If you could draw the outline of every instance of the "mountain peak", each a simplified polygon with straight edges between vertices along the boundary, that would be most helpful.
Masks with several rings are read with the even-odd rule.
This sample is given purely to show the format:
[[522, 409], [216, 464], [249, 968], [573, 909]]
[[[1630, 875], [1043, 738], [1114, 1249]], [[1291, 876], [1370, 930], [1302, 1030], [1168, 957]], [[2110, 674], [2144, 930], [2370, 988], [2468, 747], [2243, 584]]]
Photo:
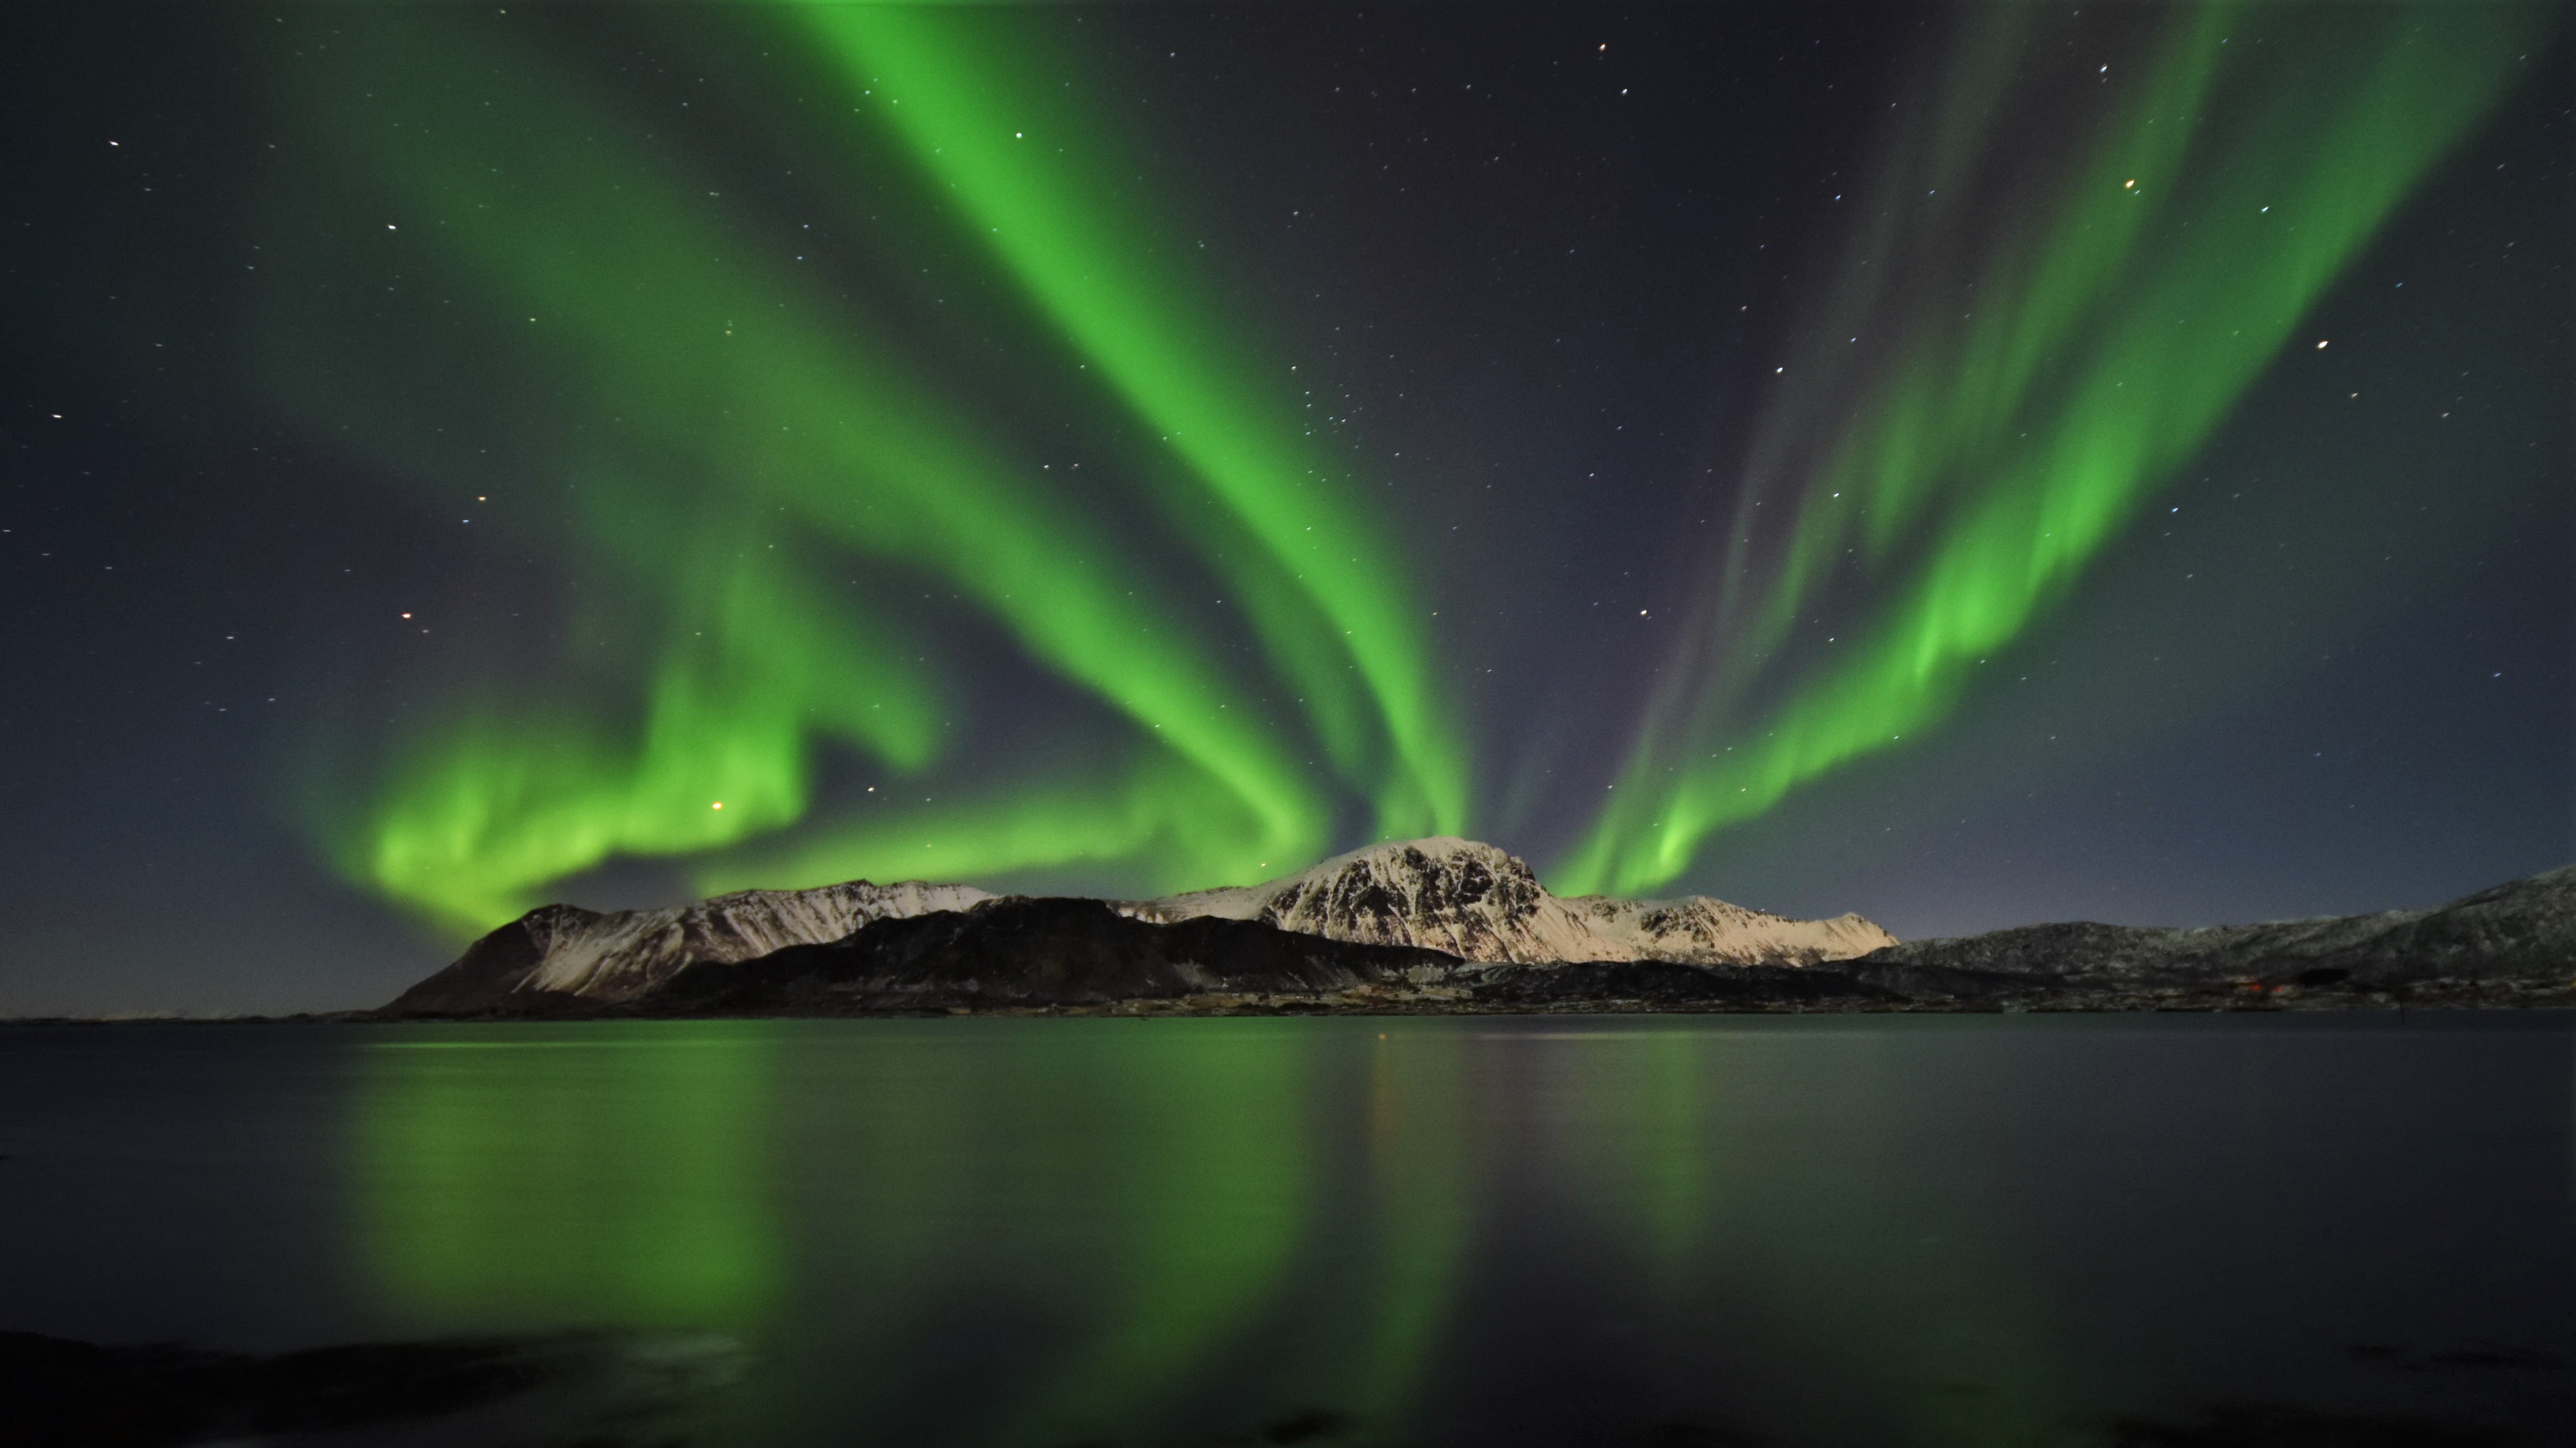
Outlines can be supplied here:
[[1263, 884], [1195, 892], [1122, 907], [1139, 918], [1167, 922], [1203, 916], [1263, 921], [1278, 928], [1360, 943], [1428, 947], [1474, 961], [1531, 964], [1594, 961], [1658, 960], [1702, 964], [1804, 964], [1854, 957], [1897, 942], [1890, 933], [1854, 914], [1827, 921], [1792, 920], [1701, 896], [1666, 901], [1552, 896], [1524, 861], [1491, 844], [1449, 836], [1379, 843], [1327, 859], [1303, 872]]
[[[1529, 965], [1650, 960], [1694, 964], [1805, 965], [1854, 957], [1897, 942], [1887, 932], [1853, 914], [1822, 922], [1793, 920], [1698, 896], [1666, 901], [1552, 897], [1524, 861], [1491, 844], [1449, 836], [1370, 844], [1268, 883], [1206, 890], [1147, 901], [1106, 902], [1117, 913], [1159, 925], [1208, 918], [1259, 922], [1280, 930], [1358, 944], [1427, 948], [1469, 961]], [[408, 991], [390, 1009], [456, 1012], [555, 1001], [625, 1002], [639, 999], [692, 965], [744, 962], [785, 948], [842, 941], [875, 921], [968, 910], [997, 896], [974, 886], [911, 881], [888, 885], [857, 881], [805, 890], [745, 890], [674, 909], [597, 913], [567, 905], [544, 906], [478, 940], [458, 961]]]

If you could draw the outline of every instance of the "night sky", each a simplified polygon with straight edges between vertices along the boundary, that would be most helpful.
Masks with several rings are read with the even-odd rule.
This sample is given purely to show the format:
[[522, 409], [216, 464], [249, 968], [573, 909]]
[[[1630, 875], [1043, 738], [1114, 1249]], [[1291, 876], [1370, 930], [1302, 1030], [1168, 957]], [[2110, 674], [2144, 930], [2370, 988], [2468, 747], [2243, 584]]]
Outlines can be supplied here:
[[1127, 896], [1263, 879], [1376, 839], [1464, 833], [1524, 855], [1558, 893], [1705, 894], [1795, 915], [1860, 911], [1908, 939], [2059, 918], [2194, 924], [2426, 905], [2571, 859], [2570, 43], [2556, 6], [1880, 9], [1807, 5], [1596, 8], [27, 7], [9, 22], [0, 558], [7, 869], [0, 1014], [326, 1009], [375, 1004], [531, 904], [629, 906], [862, 877]]

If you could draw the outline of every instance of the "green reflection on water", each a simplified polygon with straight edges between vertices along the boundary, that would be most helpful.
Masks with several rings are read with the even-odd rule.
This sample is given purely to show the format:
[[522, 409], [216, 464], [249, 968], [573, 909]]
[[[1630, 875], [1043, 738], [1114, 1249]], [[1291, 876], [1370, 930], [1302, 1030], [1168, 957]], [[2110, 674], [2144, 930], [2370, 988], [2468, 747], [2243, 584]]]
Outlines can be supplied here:
[[1019, 1443], [1153, 1422], [1187, 1406], [1214, 1370], [1246, 1351], [1279, 1304], [1292, 1258], [1314, 1233], [1313, 1038], [1261, 1022], [894, 1022], [866, 1035], [802, 1023], [628, 1023], [547, 1028], [404, 1029], [365, 1048], [352, 1164], [364, 1273], [401, 1321], [435, 1331], [583, 1325], [719, 1328], [750, 1334], [789, 1320], [821, 1345], [778, 1344], [783, 1354], [833, 1362], [790, 1403], [761, 1402], [756, 1415], [791, 1435], [800, 1416], [871, 1422], [916, 1411], [925, 1345], [974, 1318], [985, 1337], [1035, 1331], [1039, 1347], [993, 1360], [1007, 1378], [977, 1403], [937, 1405], [949, 1438]]
[[1344, 1279], [1332, 1285], [1342, 1309], [1323, 1313], [1309, 1327], [1321, 1341], [1310, 1353], [1314, 1380], [1292, 1384], [1292, 1394], [1351, 1410], [1362, 1423], [1384, 1427], [1414, 1416], [1454, 1313], [1477, 1223], [1474, 1176], [1481, 1147], [1468, 1106], [1475, 1062], [1469, 1038], [1445, 1027], [1391, 1022], [1389, 1030], [1364, 1043], [1365, 1092], [1356, 1124], [1359, 1220], [1347, 1232], [1362, 1248]]
[[1189, 1371], [1236, 1347], [1280, 1287], [1315, 1204], [1307, 1115], [1309, 1038], [1263, 1023], [1197, 1022], [1171, 1028], [1124, 1022], [1120, 1049], [1103, 1061], [1042, 1051], [1008, 1058], [1033, 1100], [1052, 1093], [1075, 1117], [1036, 1163], [1045, 1183], [1026, 1200], [1095, 1200], [1108, 1208], [1089, 1241], [1092, 1261], [1073, 1281], [1085, 1330], [1036, 1395], [1012, 1440], [1038, 1437], [1065, 1427], [1106, 1428], [1132, 1422], [1188, 1386]]
[[1716, 1159], [1700, 1170], [1688, 1270], [1678, 1273], [1663, 1300], [1677, 1312], [1667, 1327], [1686, 1339], [1718, 1312], [1765, 1325], [1790, 1414], [1842, 1425], [1835, 1431], [1929, 1448], [1992, 1448], [2062, 1442], [2067, 1422], [2063, 1375], [2074, 1345], [2050, 1328], [2029, 1263], [2011, 1256], [2007, 1205], [1960, 1194], [1961, 1166], [1994, 1150], [1978, 1123], [2005, 1114], [1951, 1035], [1820, 1028], [1798, 1033], [1710, 1031], [1679, 1039], [1697, 1075], [1689, 1091], [1693, 1143]]
[[1539, 1279], [1568, 1284], [1572, 1359], [1636, 1374], [1677, 1413], [1825, 1425], [1853, 1440], [1957, 1446], [2051, 1441], [2067, 1422], [2069, 1365], [2089, 1360], [2019, 1253], [2014, 1204], [1977, 1195], [2004, 1167], [1985, 1129], [2044, 1076], [1958, 1070], [1977, 1057], [1965, 1033], [1520, 1027], [1458, 1022], [986, 1021], [725, 1022], [401, 1029], [366, 1038], [351, 1160], [364, 1275], [406, 1327], [469, 1332], [573, 1326], [715, 1328], [759, 1347], [773, 1385], [733, 1407], [729, 1442], [804, 1442], [858, 1428], [900, 1442], [1013, 1445], [1224, 1438], [1311, 1408], [1350, 1414], [1372, 1442], [1430, 1433], [1492, 1386], [1484, 1355], [1534, 1328], [1491, 1313]]
[[1708, 1096], [1728, 1085], [1723, 1065], [1705, 1062], [1712, 1041], [1705, 1033], [1653, 1029], [1587, 1053], [1580, 1070], [1564, 1078], [1574, 1090], [1568, 1122], [1586, 1165], [1579, 1178], [1589, 1186], [1588, 1200], [1617, 1219], [1611, 1235], [1625, 1247], [1645, 1286], [1666, 1307], [1689, 1294], [1691, 1270], [1699, 1266], [1708, 1238], [1719, 1167], [1710, 1150]]
[[1604, 1306], [1633, 1320], [1647, 1379], [1662, 1385], [1700, 1383], [1708, 1400], [1827, 1425], [1853, 1440], [1964, 1448], [2059, 1442], [2068, 1417], [2059, 1377], [2069, 1348], [2045, 1324], [2028, 1266], [2009, 1253], [2009, 1233], [1949, 1189], [1949, 1166], [1988, 1147], [1959, 1124], [2002, 1111], [2001, 1102], [1972, 1106], [1975, 1087], [1947, 1079], [1942, 1046], [1879, 1030], [1844, 1033], [1638, 1022], [1531, 1030], [1513, 1058], [1530, 1138], [1497, 1168], [1547, 1183], [1550, 1217], [1574, 1224], [1563, 1240], [1599, 1244], [1610, 1269], [1598, 1284]]
[[364, 1048], [353, 1161], [364, 1273], [401, 1317], [430, 1327], [713, 1326], [746, 1324], [762, 1315], [777, 1297], [783, 1264], [770, 1191], [771, 1039], [757, 1027], [731, 1030], [681, 1023], [568, 1028], [404, 1028]]

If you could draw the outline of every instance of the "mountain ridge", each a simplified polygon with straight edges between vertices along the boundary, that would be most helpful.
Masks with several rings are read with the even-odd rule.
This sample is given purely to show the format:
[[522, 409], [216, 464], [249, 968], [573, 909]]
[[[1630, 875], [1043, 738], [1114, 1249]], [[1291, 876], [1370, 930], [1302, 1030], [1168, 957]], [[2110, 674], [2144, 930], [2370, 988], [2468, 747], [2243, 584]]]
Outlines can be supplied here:
[[1490, 845], [1448, 835], [1369, 846], [1327, 859], [1301, 872], [1262, 884], [1190, 892], [1124, 907], [1139, 918], [1162, 924], [1202, 916], [1260, 921], [1284, 930], [1359, 943], [1429, 947], [1472, 962], [1523, 964], [1656, 960], [1695, 964], [1808, 964], [1856, 956], [1897, 942], [1894, 936], [1854, 913], [1821, 921], [1797, 920], [1700, 895], [1664, 900], [1553, 896], [1524, 861]]
[[[1728, 915], [1674, 912], [1674, 902], [1558, 901], [1492, 846], [1440, 839], [1374, 847], [1267, 884], [1138, 902], [991, 895], [971, 887], [847, 885], [820, 892], [748, 892], [677, 911], [608, 914], [546, 906], [490, 934], [376, 1018], [827, 1016], [986, 1012], [1151, 1014], [1691, 1011], [2130, 1011], [2346, 1008], [2576, 1007], [2576, 865], [2492, 887], [2433, 908], [2244, 925], [2180, 928], [2058, 922], [1812, 959], [1792, 927], [1830, 927], [1704, 902], [1775, 926], [1721, 943], [1747, 959], [1518, 959], [1560, 919], [1607, 924], [1575, 942], [1614, 950], [1613, 929], [1659, 929], [1670, 953], [1706, 949], [1693, 922]], [[840, 937], [755, 949], [787, 932], [830, 929], [847, 918], [862, 921]], [[1826, 948], [1852, 938], [1828, 930]]]
[[[1525, 862], [1492, 845], [1449, 836], [1365, 846], [1272, 881], [1145, 900], [1100, 902], [1116, 914], [1159, 926], [1209, 918], [1242, 921], [1357, 946], [1429, 949], [1466, 962], [1527, 965], [1652, 960], [1686, 964], [1808, 966], [1895, 944], [1895, 937], [1854, 913], [1824, 921], [1800, 921], [1702, 896], [1643, 901], [1550, 895]], [[397, 1014], [470, 1013], [521, 1004], [531, 1009], [637, 1002], [694, 966], [740, 964], [790, 947], [830, 945], [880, 920], [962, 912], [1002, 897], [968, 884], [850, 882], [801, 891], [747, 890], [672, 909], [600, 913], [564, 903], [542, 906], [478, 939], [451, 965], [417, 984], [385, 1008]]]
[[2113, 981], [2125, 988], [2227, 979], [2265, 990], [2341, 987], [2361, 992], [2434, 980], [2576, 980], [2576, 864], [2487, 888], [2433, 908], [2202, 927], [2117, 926], [2091, 922], [2064, 922], [2015, 927], [1975, 936], [1898, 943], [1866, 958], [1876, 965], [1980, 971], [2057, 980], [2073, 991]]

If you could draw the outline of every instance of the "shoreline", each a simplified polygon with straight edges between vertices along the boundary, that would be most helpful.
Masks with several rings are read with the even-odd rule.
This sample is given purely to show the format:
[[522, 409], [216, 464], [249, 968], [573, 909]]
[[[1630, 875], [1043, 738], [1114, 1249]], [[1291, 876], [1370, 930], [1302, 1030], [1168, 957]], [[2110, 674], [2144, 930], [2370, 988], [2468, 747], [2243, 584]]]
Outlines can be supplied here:
[[582, 1023], [783, 1020], [1396, 1018], [1476, 1017], [1727, 1016], [1751, 1017], [2028, 1016], [2068, 1017], [2175, 1016], [2301, 1017], [2336, 1016], [2398, 1017], [2413, 1014], [2513, 1016], [2576, 1012], [2576, 986], [2397, 998], [2384, 993], [2362, 998], [2133, 997], [2102, 1000], [1925, 1001], [1917, 1000], [1668, 1003], [1624, 1000], [1536, 1005], [1503, 1002], [1212, 998], [1144, 999], [1089, 1003], [1001, 1004], [985, 1007], [943, 1005], [837, 1010], [747, 1010], [675, 1015], [616, 1006], [512, 1012], [388, 1014], [371, 1010], [225, 1016], [0, 1016], [0, 1027], [83, 1028], [272, 1025], [302, 1026], [572, 1024]]

